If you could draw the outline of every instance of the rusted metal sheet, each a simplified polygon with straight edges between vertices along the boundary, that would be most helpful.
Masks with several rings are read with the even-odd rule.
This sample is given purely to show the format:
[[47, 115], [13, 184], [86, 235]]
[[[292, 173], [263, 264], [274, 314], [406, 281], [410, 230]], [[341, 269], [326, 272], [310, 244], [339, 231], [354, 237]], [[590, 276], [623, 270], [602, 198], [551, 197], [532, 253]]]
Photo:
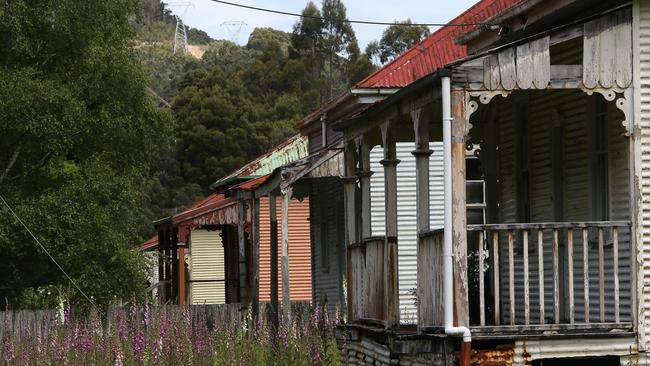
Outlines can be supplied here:
[[311, 155], [305, 158], [286, 165], [282, 167], [282, 175], [283, 179], [281, 183], [281, 188], [284, 189], [292, 185], [300, 179], [304, 177], [342, 177], [344, 174], [344, 164], [343, 159], [342, 144], [338, 144], [331, 148]]
[[233, 199], [232, 201], [225, 205], [220, 207], [215, 210], [201, 215], [192, 219], [190, 222], [189, 226], [195, 227], [199, 227], [209, 225], [222, 225], [226, 224], [233, 225], [238, 223], [238, 212], [236, 203]]
[[237, 177], [258, 176], [269, 174], [276, 168], [307, 156], [308, 154], [308, 137], [300, 135], [295, 136], [276, 146], [262, 155], [225, 177], [216, 182], [215, 186]]
[[196, 227], [206, 225], [231, 224], [236, 224], [238, 220], [236, 210], [236, 199], [232, 198], [227, 198], [219, 194], [213, 194], [203, 201], [206, 204], [195, 206], [179, 214], [172, 217], [172, 224], [183, 224], [186, 226]]
[[513, 365], [514, 363], [515, 354], [514, 345], [504, 345], [494, 348], [496, 349], [482, 350], [473, 350], [471, 357], [471, 364], [477, 366], [506, 366]]
[[[452, 62], [463, 58], [467, 56], [466, 46], [456, 44], [456, 37], [476, 29], [476, 25], [467, 26], [450, 26], [441, 28], [382, 68], [358, 83], [355, 87], [360, 88], [388, 88], [403, 87], [428, 74]], [[474, 24], [482, 22], [523, 1], [521, 0], [482, 0], [448, 23], [450, 24], [469, 23]]]
[[[290, 301], [312, 301], [311, 243], [310, 238], [309, 207], [309, 199], [305, 197], [304, 201], [292, 200], [288, 210], [289, 222], [288, 245], [290, 288]], [[265, 197], [260, 199], [259, 252], [259, 297], [261, 302], [270, 301], [270, 237], [269, 204], [268, 199]], [[279, 197], [276, 206], [276, 217], [281, 218], [281, 201]], [[279, 277], [278, 284], [279, 292], [278, 296], [282, 299], [282, 279]], [[278, 267], [283, 253], [278, 253]], [[278, 237], [282, 237], [282, 230], [278, 230]], [[282, 223], [278, 222], [279, 229]]]

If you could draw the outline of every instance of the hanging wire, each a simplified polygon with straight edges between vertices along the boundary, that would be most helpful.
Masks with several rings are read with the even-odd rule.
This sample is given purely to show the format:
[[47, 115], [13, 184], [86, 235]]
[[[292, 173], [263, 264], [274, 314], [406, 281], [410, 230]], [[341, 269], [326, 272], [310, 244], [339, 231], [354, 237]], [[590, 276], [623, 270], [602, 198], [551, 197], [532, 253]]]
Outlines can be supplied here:
[[482, 23], [478, 22], [472, 23], [406, 23], [386, 22], [355, 20], [328, 18], [317, 16], [313, 16], [277, 10], [252, 6], [219, 0], [210, 0], [216, 3], [253, 10], [302, 18], [321, 20], [325, 20], [333, 22], [356, 24], [392, 26], [438, 26], [442, 27], [447, 26], [457, 27], [472, 26], [485, 26], [496, 27], [500, 24], [492, 23]]
[[72, 284], [85, 298], [98, 313], [105, 319], [107, 319], [105, 314], [101, 311], [94, 301], [83, 291], [71, 277], [62, 267], [33, 233], [30, 229], [16, 213], [13, 209], [0, 193], [0, 200], [7, 208], [14, 217], [23, 227], [38, 245], [45, 253], [56, 266], [65, 276]]

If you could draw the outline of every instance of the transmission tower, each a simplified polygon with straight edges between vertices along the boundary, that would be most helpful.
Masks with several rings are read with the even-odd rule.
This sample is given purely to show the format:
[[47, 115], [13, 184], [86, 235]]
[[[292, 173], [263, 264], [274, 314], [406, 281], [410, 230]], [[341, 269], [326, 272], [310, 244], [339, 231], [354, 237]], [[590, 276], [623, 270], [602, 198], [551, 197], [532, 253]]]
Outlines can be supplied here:
[[176, 29], [174, 39], [174, 46], [173, 53], [176, 54], [180, 49], [186, 55], [188, 51], [188, 47], [187, 34], [185, 25], [180, 17], [176, 15]]
[[173, 11], [175, 17], [176, 23], [176, 28], [174, 38], [174, 44], [173, 53], [175, 54], [179, 51], [183, 52], [183, 54], [188, 54], [188, 49], [187, 30], [183, 20], [183, 18], [187, 11], [193, 4], [189, 2], [171, 2], [166, 5]]
[[248, 25], [245, 22], [241, 21], [236, 21], [232, 20], [234, 21], [227, 21], [223, 22], [220, 26], [226, 28], [227, 31], [230, 37], [230, 41], [234, 43], [238, 43], [240, 33], [243, 27]]

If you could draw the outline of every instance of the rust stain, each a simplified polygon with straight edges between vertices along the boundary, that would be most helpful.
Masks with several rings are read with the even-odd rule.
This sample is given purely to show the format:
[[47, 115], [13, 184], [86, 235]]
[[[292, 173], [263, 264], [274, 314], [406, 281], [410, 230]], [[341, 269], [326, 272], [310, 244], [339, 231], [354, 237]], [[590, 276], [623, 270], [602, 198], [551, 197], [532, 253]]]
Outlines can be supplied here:
[[500, 346], [495, 349], [487, 350], [472, 350], [471, 365], [484, 366], [509, 366], [514, 364], [514, 358], [515, 352], [513, 346], [509, 345], [505, 346]]
[[292, 162], [305, 157], [308, 155], [308, 137], [298, 134], [273, 147], [269, 150], [252, 161], [216, 182], [217, 185], [234, 177], [243, 176], [259, 176], [269, 174], [278, 167]]
[[532, 363], [532, 355], [527, 350], [527, 344], [526, 339], [523, 339], [522, 342], [522, 357], [525, 365], [528, 365]]

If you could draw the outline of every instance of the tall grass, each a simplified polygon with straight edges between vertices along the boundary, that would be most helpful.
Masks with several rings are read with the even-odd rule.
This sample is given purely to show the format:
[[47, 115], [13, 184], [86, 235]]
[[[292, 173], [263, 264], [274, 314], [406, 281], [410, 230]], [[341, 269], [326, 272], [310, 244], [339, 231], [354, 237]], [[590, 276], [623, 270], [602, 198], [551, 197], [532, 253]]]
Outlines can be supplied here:
[[271, 324], [248, 313], [243, 320], [226, 324], [213, 324], [202, 314], [193, 314], [190, 307], [172, 308], [144, 306], [139, 307], [131, 306], [129, 311], [113, 312], [104, 320], [96, 312], [84, 317], [75, 317], [69, 307], [61, 318], [53, 317], [44, 323], [39, 331], [25, 336], [11, 336], [3, 338], [0, 353], [0, 363], [14, 365], [340, 365], [340, 360], [337, 345], [332, 331], [339, 321], [339, 316], [330, 317], [318, 306], [313, 307], [302, 316], [298, 315], [287, 321], [281, 314], [277, 331], [273, 331]]

